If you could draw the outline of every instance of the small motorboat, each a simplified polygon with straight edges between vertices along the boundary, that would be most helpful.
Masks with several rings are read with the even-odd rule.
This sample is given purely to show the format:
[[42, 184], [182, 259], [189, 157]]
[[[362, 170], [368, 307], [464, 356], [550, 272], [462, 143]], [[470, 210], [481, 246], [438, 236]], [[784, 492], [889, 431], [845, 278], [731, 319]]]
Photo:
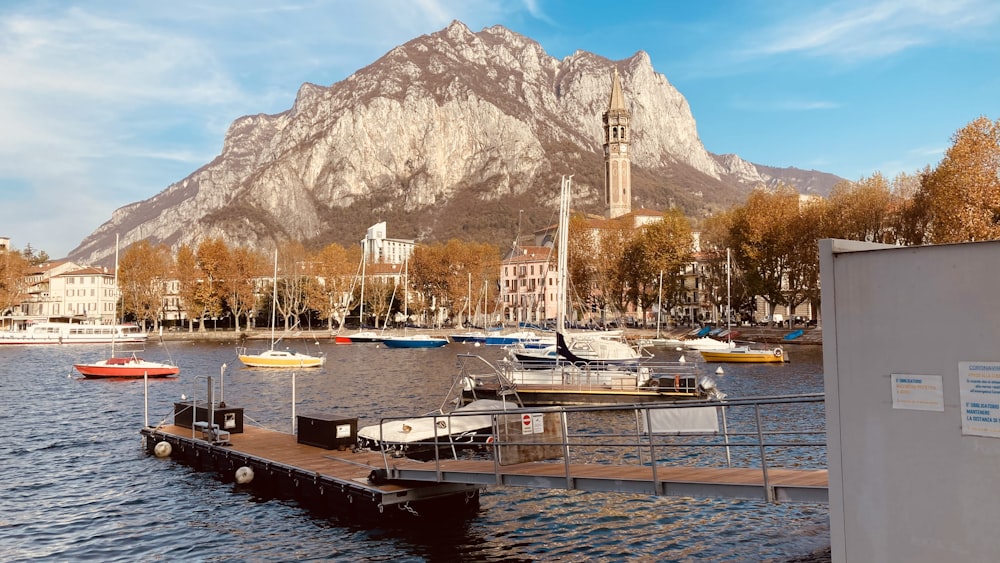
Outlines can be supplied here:
[[388, 348], [435, 348], [445, 346], [448, 342], [448, 338], [429, 336], [431, 335], [420, 335], [398, 336], [387, 337], [383, 342]]
[[85, 377], [90, 378], [139, 378], [146, 377], [157, 378], [178, 376], [179, 367], [172, 364], [148, 361], [134, 355], [127, 357], [113, 357], [91, 363], [74, 364], [74, 368]]

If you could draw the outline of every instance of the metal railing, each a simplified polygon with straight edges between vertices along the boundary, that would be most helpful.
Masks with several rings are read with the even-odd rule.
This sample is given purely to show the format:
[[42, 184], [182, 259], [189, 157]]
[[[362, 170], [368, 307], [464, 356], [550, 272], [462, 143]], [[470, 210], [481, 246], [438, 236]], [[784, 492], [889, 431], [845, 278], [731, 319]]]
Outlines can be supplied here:
[[[442, 461], [464, 456], [492, 461], [498, 478], [503, 469], [505, 447], [514, 446], [528, 452], [533, 448], [545, 453], [537, 463], [559, 463], [564, 464], [567, 482], [571, 481], [571, 467], [580, 464], [651, 467], [654, 485], [659, 484], [658, 467], [739, 467], [760, 469], [766, 490], [770, 491], [768, 471], [775, 468], [826, 469], [825, 408], [823, 393], [701, 401], [658, 402], [615, 406], [512, 407], [505, 410], [456, 412], [412, 418], [386, 417], [380, 420], [380, 441], [373, 448], [382, 451], [387, 473], [395, 457], [408, 456], [434, 463], [436, 472], [442, 473]], [[381, 430], [398, 423], [412, 424], [423, 419], [433, 430], [428, 439], [417, 442], [388, 442]], [[532, 416], [542, 416], [551, 431], [541, 434], [503, 432], [506, 424]], [[477, 434], [449, 432], [460, 425], [459, 420], [476, 416], [489, 418]], [[664, 424], [663, 419], [682, 422], [678, 424]], [[698, 420], [697, 429], [689, 425]]]

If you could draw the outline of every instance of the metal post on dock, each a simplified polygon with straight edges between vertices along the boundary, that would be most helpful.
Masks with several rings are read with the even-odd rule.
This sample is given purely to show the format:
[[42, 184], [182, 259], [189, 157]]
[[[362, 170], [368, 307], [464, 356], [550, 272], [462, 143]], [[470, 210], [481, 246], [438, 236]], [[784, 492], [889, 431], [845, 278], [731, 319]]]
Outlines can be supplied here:
[[146, 371], [143, 376], [144, 382], [144, 426], [149, 428], [148, 407], [148, 371]]
[[731, 468], [732, 467], [730, 443], [729, 439], [726, 412], [726, 407], [723, 405], [718, 408], [721, 414], [726, 455], [727, 467]]
[[565, 463], [565, 472], [567, 489], [571, 489], [575, 488], [575, 482], [571, 475], [569, 439], [567, 414], [564, 408], [560, 415], [560, 423], [562, 427], [561, 432], [563, 439], [563, 452]]
[[213, 380], [212, 376], [206, 376], [207, 384], [207, 410], [208, 414], [207, 427], [211, 441], [214, 442], [216, 437], [213, 427], [214, 422], [213, 385]]
[[765, 496], [766, 502], [774, 502], [773, 495], [769, 484], [765, 446], [762, 427], [760, 408], [760, 404], [754, 404], [755, 417], [757, 429], [759, 450], [760, 449], [762, 473]]
[[227, 367], [227, 363], [223, 363], [220, 368], [220, 399], [219, 403], [221, 409], [226, 407], [224, 397], [224, 374]]

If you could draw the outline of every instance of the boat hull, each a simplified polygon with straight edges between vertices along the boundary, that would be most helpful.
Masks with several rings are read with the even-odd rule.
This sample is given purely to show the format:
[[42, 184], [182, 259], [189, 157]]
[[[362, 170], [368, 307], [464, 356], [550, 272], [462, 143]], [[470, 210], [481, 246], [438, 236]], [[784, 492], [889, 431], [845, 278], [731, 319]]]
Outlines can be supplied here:
[[450, 340], [455, 343], [485, 343], [487, 338], [486, 333], [469, 333], [465, 334], [455, 334], [449, 335]]
[[149, 367], [128, 367], [88, 365], [80, 364], [73, 367], [85, 377], [90, 378], [139, 378], [148, 377], [153, 378], [174, 377], [179, 374], [179, 367], [175, 366]]
[[701, 350], [700, 353], [705, 361], [715, 363], [719, 362], [736, 363], [780, 363], [787, 362], [788, 358], [781, 348], [776, 348], [773, 350], [754, 350], [750, 351], [730, 350], [718, 350], [714, 351], [706, 350]]
[[149, 335], [134, 325], [89, 325], [74, 323], [45, 322], [36, 324], [23, 331], [0, 331], [0, 345], [47, 345], [76, 344], [143, 343], [147, 341]]
[[238, 359], [248, 367], [286, 368], [290, 369], [304, 367], [320, 367], [324, 365], [325, 358], [279, 359], [269, 358], [257, 356], [248, 356], [240, 355]]
[[[607, 405], [694, 400], [704, 400], [706, 395], [699, 393], [678, 392], [673, 390], [641, 389], [616, 390], [610, 389], [575, 389], [570, 386], [527, 385], [517, 385], [517, 396], [525, 406], [588, 405]], [[496, 384], [481, 384], [472, 389], [463, 390], [463, 396], [466, 400], [479, 399], [499, 399], [505, 395]], [[508, 394], [507, 399], [512, 400]]]
[[336, 335], [333, 341], [337, 344], [365, 343], [382, 342], [387, 338], [373, 333], [363, 332], [365, 333], [358, 333], [351, 335]]
[[386, 347], [393, 348], [435, 348], [444, 346], [448, 343], [448, 339], [437, 338], [411, 339], [405, 338], [389, 338], [383, 341]]

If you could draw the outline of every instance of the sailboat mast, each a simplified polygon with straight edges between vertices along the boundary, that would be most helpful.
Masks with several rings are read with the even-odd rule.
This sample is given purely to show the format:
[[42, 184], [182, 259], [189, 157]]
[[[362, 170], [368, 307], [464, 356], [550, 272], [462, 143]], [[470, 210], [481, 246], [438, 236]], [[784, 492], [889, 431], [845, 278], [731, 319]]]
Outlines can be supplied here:
[[[730, 249], [727, 248], [727, 261], [726, 265], [727, 279], [727, 308], [726, 312], [727, 322], [727, 329], [730, 329], [731, 315], [731, 266]], [[731, 340], [731, 330], [727, 332], [727, 339]]]
[[572, 174], [568, 177], [562, 176], [560, 204], [560, 212], [558, 228], [558, 249], [557, 272], [558, 279], [557, 322], [557, 330], [563, 331], [565, 326], [566, 303], [568, 275], [568, 225], [570, 209], [570, 189]]
[[656, 329], [657, 327], [656, 338], [659, 339], [660, 337], [660, 327], [662, 312], [662, 286], [663, 274], [662, 269], [659, 273], [659, 288], [658, 299], [657, 318]]
[[359, 331], [364, 329], [364, 300], [365, 278], [365, 270], [367, 258], [367, 236], [363, 243], [363, 250], [361, 270], [361, 286], [360, 301], [359, 324]]
[[277, 310], [277, 277], [278, 255], [277, 249], [275, 249], [274, 256], [274, 261], [272, 289], [272, 301], [271, 324], [271, 350], [274, 350], [275, 342], [276, 308]]

